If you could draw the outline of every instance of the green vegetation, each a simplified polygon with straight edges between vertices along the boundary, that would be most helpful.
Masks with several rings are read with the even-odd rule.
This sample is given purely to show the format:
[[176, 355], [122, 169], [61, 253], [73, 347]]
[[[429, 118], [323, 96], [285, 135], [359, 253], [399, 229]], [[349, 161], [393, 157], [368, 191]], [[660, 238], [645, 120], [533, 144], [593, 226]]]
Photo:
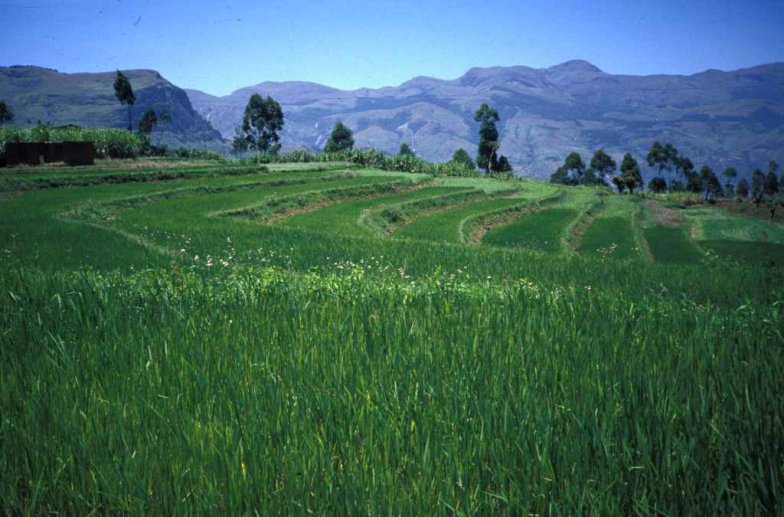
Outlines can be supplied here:
[[511, 247], [522, 246], [529, 249], [547, 252], [559, 252], [565, 250], [568, 229], [580, 214], [594, 199], [593, 192], [589, 190], [574, 190], [559, 198], [545, 210], [537, 211], [523, 216], [511, 224], [494, 229], [485, 235], [482, 242], [486, 244]]
[[466, 221], [478, 215], [522, 204], [524, 200], [514, 197], [479, 201], [420, 218], [396, 231], [395, 236], [400, 237], [456, 243], [465, 242], [469, 238], [462, 231]]
[[498, 173], [508, 173], [512, 171], [511, 165], [506, 157], [502, 155], [498, 155], [498, 149], [500, 148], [499, 133], [495, 125], [500, 119], [498, 112], [487, 104], [483, 103], [474, 114], [474, 120], [480, 123], [479, 134], [478, 154], [476, 159], [476, 163], [479, 168], [484, 169], [486, 174], [490, 175], [494, 175]]
[[[180, 161], [104, 162], [80, 169], [1, 170], [0, 179], [21, 187], [0, 195], [0, 506], [9, 514], [122, 514], [257, 515], [300, 514], [629, 515], [780, 514], [784, 456], [782, 353], [783, 226], [717, 207], [686, 206], [680, 198], [608, 195], [605, 188], [568, 188], [540, 182], [413, 174], [365, 167], [374, 154], [359, 151], [340, 162], [278, 163]], [[393, 210], [403, 219], [388, 238], [380, 238], [374, 220]], [[35, 182], [61, 174], [67, 188], [39, 188]]]
[[489, 232], [483, 239], [483, 243], [501, 246], [521, 246], [540, 251], [557, 252], [562, 250], [563, 240], [567, 227], [579, 214], [578, 210], [562, 208], [554, 208], [524, 216], [516, 223]]
[[622, 196], [606, 196], [598, 214], [583, 235], [578, 249], [581, 254], [598, 256], [603, 258], [626, 259], [636, 259], [641, 257], [641, 251], [639, 247], [639, 239], [636, 235], [637, 231], [634, 226], [634, 213], [639, 209], [637, 204]]
[[4, 101], [0, 100], [0, 129], [6, 123], [12, 121], [14, 117], [14, 115], [12, 111], [7, 105]]
[[6, 142], [44, 142], [67, 141], [90, 141], [95, 145], [97, 158], [129, 158], [141, 155], [148, 144], [143, 135], [119, 129], [82, 128], [70, 127], [57, 128], [45, 125], [38, 125], [33, 127], [22, 129], [11, 127], [0, 127], [0, 155], [4, 151]]
[[397, 207], [428, 200], [432, 200], [459, 189], [444, 187], [428, 187], [392, 195], [375, 196], [365, 199], [334, 204], [317, 211], [291, 217], [285, 222], [285, 226], [305, 228], [328, 234], [335, 233], [346, 236], [372, 236], [373, 232], [369, 226], [362, 223], [361, 218], [367, 212], [393, 210]]
[[[353, 149], [354, 141], [352, 131], [340, 121], [337, 121], [332, 130], [324, 149], [326, 153], [336, 153], [349, 151]], [[402, 153], [401, 151], [400, 156], [412, 156], [412, 154]]]
[[141, 133], [149, 136], [158, 122], [157, 116], [155, 112], [152, 108], [148, 108], [144, 113], [140, 119], [138, 126]]
[[237, 133], [232, 144], [234, 151], [258, 151], [264, 153], [276, 154], [280, 147], [278, 143], [280, 139], [279, 133], [284, 125], [284, 117], [281, 105], [271, 97], [262, 98], [259, 94], [253, 93], [250, 98], [244, 111], [242, 124], [241, 128], [237, 128]]
[[586, 168], [584, 163], [580, 154], [576, 152], [570, 152], [567, 156], [563, 165], [556, 170], [550, 177], [551, 183], [556, 183], [568, 185], [577, 185], [582, 183]]
[[701, 255], [700, 251], [689, 239], [686, 233], [682, 228], [662, 227], [652, 227], [644, 230], [644, 234], [649, 246], [651, 252], [655, 260], [662, 263], [690, 263], [699, 261]]
[[128, 113], [128, 132], [132, 131], [132, 127], [131, 110], [136, 101], [136, 97], [129, 79], [121, 72], [118, 69], [116, 73], [116, 78], [113, 84], [115, 95], [121, 105], [126, 105]]

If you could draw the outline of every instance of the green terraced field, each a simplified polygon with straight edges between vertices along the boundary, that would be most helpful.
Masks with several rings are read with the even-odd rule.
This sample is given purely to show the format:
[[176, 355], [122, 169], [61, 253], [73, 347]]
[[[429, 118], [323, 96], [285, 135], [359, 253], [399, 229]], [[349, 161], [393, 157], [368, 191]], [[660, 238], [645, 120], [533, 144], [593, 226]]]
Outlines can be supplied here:
[[578, 250], [581, 254], [605, 258], [624, 259], [636, 259], [642, 256], [639, 248], [637, 232], [634, 222], [634, 212], [638, 209], [637, 205], [624, 196], [607, 196], [599, 209], [598, 215], [590, 224], [582, 236]]
[[702, 257], [700, 250], [689, 238], [685, 230], [681, 228], [663, 227], [652, 227], [644, 230], [644, 235], [649, 247], [655, 261], [662, 263], [694, 263], [699, 261]]
[[374, 235], [373, 231], [365, 225], [361, 224], [359, 220], [364, 210], [378, 209], [385, 206], [421, 200], [450, 193], [458, 192], [464, 189], [452, 187], [427, 187], [418, 190], [351, 201], [339, 203], [308, 213], [291, 217], [284, 222], [287, 227], [308, 229], [325, 233], [335, 233], [347, 236], [370, 236]]
[[485, 244], [510, 247], [525, 247], [529, 249], [548, 252], [558, 252], [563, 250], [563, 240], [567, 227], [579, 214], [578, 210], [562, 208], [551, 208], [543, 211], [524, 216], [514, 223], [500, 227], [486, 234], [481, 242]]
[[748, 216], [732, 214], [726, 210], [711, 207], [701, 208], [692, 207], [684, 212], [694, 228], [694, 236], [701, 240], [716, 241], [726, 240], [731, 241], [766, 242], [784, 244], [784, 224], [772, 224], [768, 221]]
[[[784, 415], [781, 344], [784, 273], [781, 226], [712, 208], [680, 208], [665, 197], [619, 196], [594, 189], [557, 187], [534, 181], [433, 177], [317, 164], [277, 164], [236, 175], [240, 163], [160, 163], [174, 175], [156, 176], [156, 167], [131, 169], [112, 163], [76, 170], [50, 182], [50, 174], [25, 171], [22, 176], [50, 183], [21, 182], [0, 195], [0, 506], [9, 515], [75, 514], [284, 515], [632, 515], [779, 515], [784, 466]], [[367, 221], [387, 209], [399, 210], [405, 224], [387, 238]], [[604, 255], [645, 260], [601, 260]], [[147, 173], [141, 181], [121, 177]], [[616, 243], [613, 253], [595, 252]]]
[[508, 198], [492, 199], [472, 203], [420, 218], [396, 231], [394, 235], [401, 238], [447, 242], [453, 243], [462, 242], [464, 238], [460, 231], [466, 219], [479, 215], [525, 203], [524, 199], [513, 197]]
[[574, 223], [582, 211], [586, 210], [595, 197], [594, 192], [582, 189], [569, 192], [550, 203], [542, 210], [524, 215], [517, 220], [509, 224], [500, 226], [486, 233], [481, 241], [485, 244], [508, 247], [523, 247], [534, 250], [549, 252], [556, 252], [563, 251], [568, 228]]
[[583, 238], [579, 250], [581, 254], [621, 259], [640, 258], [640, 253], [634, 238], [635, 229], [630, 219], [619, 217], [602, 217], [592, 224]]
[[740, 241], [736, 240], [707, 240], [698, 242], [701, 247], [715, 254], [719, 257], [723, 259], [759, 265], [780, 265], [784, 264], [784, 244], [764, 242]]

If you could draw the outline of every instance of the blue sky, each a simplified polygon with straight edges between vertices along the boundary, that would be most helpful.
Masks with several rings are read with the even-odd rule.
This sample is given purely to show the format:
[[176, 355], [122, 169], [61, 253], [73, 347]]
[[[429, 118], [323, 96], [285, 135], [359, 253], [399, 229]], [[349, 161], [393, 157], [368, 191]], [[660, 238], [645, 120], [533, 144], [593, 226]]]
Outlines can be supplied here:
[[715, 0], [608, 1], [508, 0], [287, 1], [51, 0], [0, 0], [0, 18], [3, 29], [0, 65], [33, 64], [68, 72], [142, 68], [155, 69], [175, 84], [221, 95], [263, 81], [306, 80], [346, 89], [395, 85], [416, 76], [425, 75], [446, 79], [458, 77], [474, 66], [529, 65], [540, 69], [571, 59], [587, 59], [607, 72], [633, 74], [675, 73], [689, 74], [712, 68], [728, 70], [784, 60], [784, 0], [737, 1]]

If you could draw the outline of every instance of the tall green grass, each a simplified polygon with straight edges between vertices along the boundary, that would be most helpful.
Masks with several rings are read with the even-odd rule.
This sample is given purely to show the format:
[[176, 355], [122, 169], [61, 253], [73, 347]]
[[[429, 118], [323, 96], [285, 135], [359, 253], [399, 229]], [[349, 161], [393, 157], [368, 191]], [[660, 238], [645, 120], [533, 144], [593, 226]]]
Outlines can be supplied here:
[[526, 203], [522, 199], [514, 197], [484, 200], [471, 203], [417, 219], [396, 231], [394, 236], [420, 240], [427, 240], [454, 243], [462, 242], [467, 236], [463, 235], [461, 231], [465, 222], [479, 215]]
[[563, 250], [563, 241], [567, 227], [580, 214], [577, 210], [565, 208], [551, 208], [543, 211], [523, 216], [515, 223], [500, 227], [486, 234], [483, 239], [483, 243], [499, 246], [520, 246], [546, 252], [558, 252]]
[[625, 259], [641, 258], [643, 252], [639, 248], [639, 237], [635, 222], [634, 214], [639, 208], [637, 204], [632, 202], [628, 197], [620, 196], [605, 196], [601, 202], [597, 216], [589, 224], [582, 234], [578, 249], [580, 253], [604, 258]]
[[784, 428], [775, 424], [783, 418], [782, 393], [781, 305], [749, 302], [724, 306], [666, 297], [637, 297], [634, 290], [582, 285], [549, 289], [529, 281], [506, 285], [436, 276], [410, 282], [391, 273], [371, 278], [358, 266], [343, 274], [294, 274], [272, 269], [249, 269], [206, 275], [178, 267], [126, 276], [111, 273], [41, 274], [33, 270], [0, 272], [1, 380], [0, 501], [9, 512], [32, 513], [322, 514], [776, 514], [780, 511]]
[[[408, 175], [357, 170], [350, 174], [308, 168], [249, 177], [191, 177], [162, 182], [107, 184], [6, 194], [0, 200], [0, 504], [5, 514], [116, 514], [261, 515], [295, 514], [628, 515], [781, 514], [784, 466], [783, 392], [784, 268], [771, 263], [747, 264], [705, 259], [695, 263], [649, 264], [632, 261], [602, 261], [574, 254], [362, 236], [353, 226], [364, 209], [424, 196], [427, 189], [364, 191], [361, 201], [334, 194], [418, 179]], [[533, 188], [520, 197], [484, 200], [415, 220], [430, 231], [454, 235], [466, 220], [509, 206], [545, 199], [555, 191]], [[304, 207], [311, 224], [267, 225], [243, 218], [216, 217], [224, 211], [269, 205], [270, 199], [319, 201]], [[568, 193], [560, 206], [577, 210], [581, 198]], [[470, 189], [469, 178], [451, 186]]]
[[702, 258], [702, 254], [700, 250], [689, 238], [685, 230], [679, 227], [671, 227], [657, 226], [642, 230], [654, 259], [658, 262], [665, 263], [696, 263]]
[[459, 189], [447, 187], [430, 187], [406, 192], [394, 193], [357, 200], [338, 203], [316, 211], [291, 217], [284, 222], [286, 226], [313, 230], [329, 234], [337, 234], [349, 236], [371, 236], [376, 235], [368, 225], [362, 223], [361, 218], [366, 211], [379, 210], [394, 210], [394, 208], [383, 208], [403, 204], [425, 202], [454, 192]]

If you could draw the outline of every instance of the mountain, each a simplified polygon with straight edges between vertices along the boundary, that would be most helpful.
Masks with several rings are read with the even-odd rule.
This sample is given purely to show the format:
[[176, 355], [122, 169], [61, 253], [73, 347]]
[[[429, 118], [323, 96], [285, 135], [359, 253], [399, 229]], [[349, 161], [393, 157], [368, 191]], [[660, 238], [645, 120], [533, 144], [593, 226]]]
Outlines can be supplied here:
[[[116, 72], [67, 74], [44, 68], [32, 66], [0, 67], [0, 99], [4, 100], [14, 113], [14, 124], [23, 127], [32, 125], [40, 121], [58, 125], [72, 124], [79, 126], [128, 128], [127, 107], [121, 105], [115, 96], [113, 86]], [[136, 95], [136, 102], [132, 108], [132, 119], [135, 127], [146, 108], [154, 108], [158, 114], [167, 109], [171, 116], [171, 122], [166, 126], [159, 124], [153, 136], [153, 141], [176, 145], [215, 147], [222, 145], [221, 136], [194, 108], [185, 92], [165, 79], [157, 72], [150, 70], [131, 70], [123, 73], [128, 77]]]
[[453, 81], [420, 76], [395, 87], [346, 91], [306, 82], [264, 82], [219, 98], [194, 90], [186, 90], [196, 110], [228, 139], [233, 137], [251, 93], [270, 95], [281, 103], [287, 123], [281, 137], [284, 147], [322, 149], [335, 121], [342, 120], [355, 132], [356, 147], [371, 147], [393, 154], [404, 141], [426, 160], [447, 161], [459, 146], [474, 154], [478, 140], [478, 125], [473, 119], [473, 112], [485, 101], [498, 110], [500, 117], [501, 152], [509, 157], [518, 173], [539, 177], [551, 174], [570, 150], [579, 151], [587, 162], [595, 149], [602, 148], [618, 160], [627, 150], [643, 161], [654, 139], [670, 142], [699, 165], [707, 163], [717, 169], [732, 165], [743, 171], [784, 158], [784, 64], [778, 63], [729, 72], [710, 70], [690, 76], [672, 75], [633, 76], [608, 74], [586, 61], [575, 60], [541, 70], [522, 66], [472, 69]]

